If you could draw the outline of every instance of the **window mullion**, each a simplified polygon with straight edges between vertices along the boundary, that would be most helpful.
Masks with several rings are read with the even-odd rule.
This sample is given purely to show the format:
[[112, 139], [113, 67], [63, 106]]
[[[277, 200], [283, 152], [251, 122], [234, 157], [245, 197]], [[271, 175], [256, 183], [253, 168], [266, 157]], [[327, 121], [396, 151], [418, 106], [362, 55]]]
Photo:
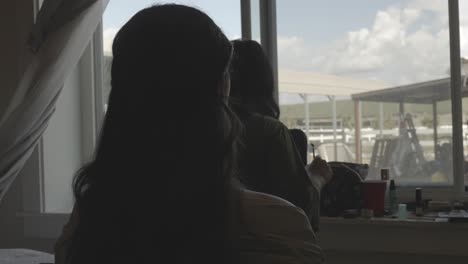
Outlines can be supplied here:
[[452, 134], [453, 156], [454, 196], [455, 199], [461, 199], [464, 194], [464, 161], [463, 138], [463, 124], [461, 80], [460, 49], [459, 17], [459, 0], [448, 0], [449, 23], [450, 43], [450, 67], [451, 81], [450, 86], [451, 90], [452, 110]]
[[244, 39], [248, 40], [252, 39], [251, 20], [251, 0], [240, 0], [241, 10], [241, 25], [242, 39]]
[[261, 42], [267, 55], [269, 58], [272, 66], [273, 72], [275, 89], [274, 90], [274, 95], [277, 102], [279, 102], [278, 69], [277, 42], [277, 37], [276, 0], [260, 0], [260, 14]]

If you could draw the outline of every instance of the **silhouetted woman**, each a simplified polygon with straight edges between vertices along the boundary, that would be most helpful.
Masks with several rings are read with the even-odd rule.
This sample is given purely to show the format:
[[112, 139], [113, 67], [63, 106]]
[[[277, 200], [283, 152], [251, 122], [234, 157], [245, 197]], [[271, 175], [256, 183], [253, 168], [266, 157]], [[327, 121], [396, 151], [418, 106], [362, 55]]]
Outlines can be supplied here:
[[[308, 220], [292, 207], [278, 198], [241, 190], [232, 179], [235, 171], [235, 149], [240, 124], [226, 104], [229, 88], [229, 65], [233, 48], [223, 33], [208, 16], [196, 9], [179, 5], [158, 5], [140, 11], [121, 28], [114, 40], [111, 76], [111, 90], [107, 112], [94, 159], [80, 171], [74, 182], [75, 206], [70, 220], [56, 244], [56, 263], [86, 264], [155, 263], [268, 263], [268, 258], [256, 249], [270, 241], [265, 234], [278, 234], [278, 226], [260, 229], [256, 220], [265, 220], [273, 203], [280, 209], [274, 211], [277, 218], [282, 216], [297, 230]], [[311, 231], [303, 227], [299, 239], [283, 231], [283, 239], [273, 239], [279, 245], [289, 237], [298, 242], [295, 246], [308, 261], [321, 262], [322, 256]]]
[[234, 52], [231, 74], [231, 99], [232, 107], [245, 125], [245, 143], [246, 147], [241, 159], [242, 181], [249, 189], [274, 195], [287, 200], [304, 210], [316, 231], [319, 221], [320, 189], [331, 176], [331, 171], [325, 161], [317, 158], [306, 168], [298, 152], [288, 129], [279, 120], [280, 110], [274, 98], [274, 83], [273, 72], [269, 60], [260, 44], [251, 40], [233, 40]]

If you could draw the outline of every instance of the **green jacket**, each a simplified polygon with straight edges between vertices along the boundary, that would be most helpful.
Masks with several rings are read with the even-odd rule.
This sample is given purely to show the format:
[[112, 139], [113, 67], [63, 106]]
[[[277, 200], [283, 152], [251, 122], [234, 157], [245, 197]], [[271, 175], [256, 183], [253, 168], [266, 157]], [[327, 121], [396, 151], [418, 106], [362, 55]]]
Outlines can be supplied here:
[[292, 203], [302, 209], [308, 217], [314, 230], [318, 230], [320, 210], [320, 190], [323, 185], [322, 178], [317, 176], [309, 175], [298, 152], [287, 127], [277, 120], [269, 117], [256, 114], [244, 118], [243, 122], [245, 127], [244, 140], [245, 147], [241, 156], [240, 163], [241, 181], [247, 188], [254, 191], [266, 193], [280, 197]]

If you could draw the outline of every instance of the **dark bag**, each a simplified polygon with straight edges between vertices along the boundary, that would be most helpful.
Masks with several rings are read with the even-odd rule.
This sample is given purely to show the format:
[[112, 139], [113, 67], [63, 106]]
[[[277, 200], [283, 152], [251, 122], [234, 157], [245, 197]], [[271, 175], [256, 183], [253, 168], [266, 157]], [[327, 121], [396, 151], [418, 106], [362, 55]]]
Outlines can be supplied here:
[[339, 162], [328, 162], [333, 172], [333, 177], [331, 181], [324, 186], [321, 192], [321, 215], [332, 217], [343, 216], [343, 213], [347, 210], [357, 210], [361, 209], [363, 202], [362, 190], [361, 189], [362, 182], [366, 177], [369, 166], [366, 164], [362, 164]]

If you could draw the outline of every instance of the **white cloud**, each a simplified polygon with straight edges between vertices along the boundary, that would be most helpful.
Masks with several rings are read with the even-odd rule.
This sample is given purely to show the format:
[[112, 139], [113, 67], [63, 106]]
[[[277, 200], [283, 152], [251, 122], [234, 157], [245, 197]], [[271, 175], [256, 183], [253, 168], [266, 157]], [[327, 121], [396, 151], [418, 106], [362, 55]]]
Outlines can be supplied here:
[[403, 10], [402, 18], [403, 22], [405, 25], [409, 25], [416, 21], [421, 15], [422, 11], [422, 10], [415, 8], [408, 7]]
[[281, 37], [281, 35], [278, 39], [278, 48], [279, 52], [281, 52], [285, 50], [290, 48], [294, 48], [296, 50], [303, 44], [303, 40], [302, 39], [297, 37], [298, 36], [286, 37]]
[[[390, 84], [404, 84], [446, 77], [449, 66], [449, 45], [448, 14], [446, 1], [434, 0], [413, 0], [401, 5], [390, 6], [377, 12], [372, 25], [344, 33], [343, 35], [325, 49], [314, 49], [300, 37], [278, 37], [278, 48], [281, 68], [304, 70], [382, 80], [386, 81]], [[468, 1], [460, 1], [460, 31], [461, 55], [468, 58]]]
[[[448, 6], [447, 1], [439, 0], [412, 0], [408, 2], [407, 6], [408, 8], [412, 8], [420, 10], [424, 12], [432, 12], [435, 16], [434, 24], [437, 24], [442, 27], [448, 27]], [[459, 2], [463, 2], [465, 0], [463, 0]]]
[[[367, 76], [385, 80], [390, 83], [398, 84], [421, 81], [443, 77], [449, 64], [448, 41], [447, 28], [434, 28], [416, 23], [421, 17], [423, 10], [414, 7], [406, 8], [390, 7], [377, 13], [372, 27], [348, 33], [348, 37], [344, 41], [345, 50], [340, 50], [326, 57], [326, 71], [333, 73], [360, 73], [365, 72]], [[416, 30], [410, 31], [413, 26]]]
[[106, 28], [103, 33], [103, 49], [106, 54], [112, 53], [112, 45], [114, 38], [117, 33], [119, 29], [115, 28]]
[[235, 40], [243, 38], [239, 35], [236, 34], [229, 38], [231, 40]]
[[319, 58], [315, 56], [312, 52], [314, 49], [306, 44], [303, 38], [295, 36], [279, 36], [277, 41], [278, 51], [278, 57], [280, 66], [285, 68], [292, 69], [300, 69], [307, 68], [309, 64], [313, 61], [317, 61]]

